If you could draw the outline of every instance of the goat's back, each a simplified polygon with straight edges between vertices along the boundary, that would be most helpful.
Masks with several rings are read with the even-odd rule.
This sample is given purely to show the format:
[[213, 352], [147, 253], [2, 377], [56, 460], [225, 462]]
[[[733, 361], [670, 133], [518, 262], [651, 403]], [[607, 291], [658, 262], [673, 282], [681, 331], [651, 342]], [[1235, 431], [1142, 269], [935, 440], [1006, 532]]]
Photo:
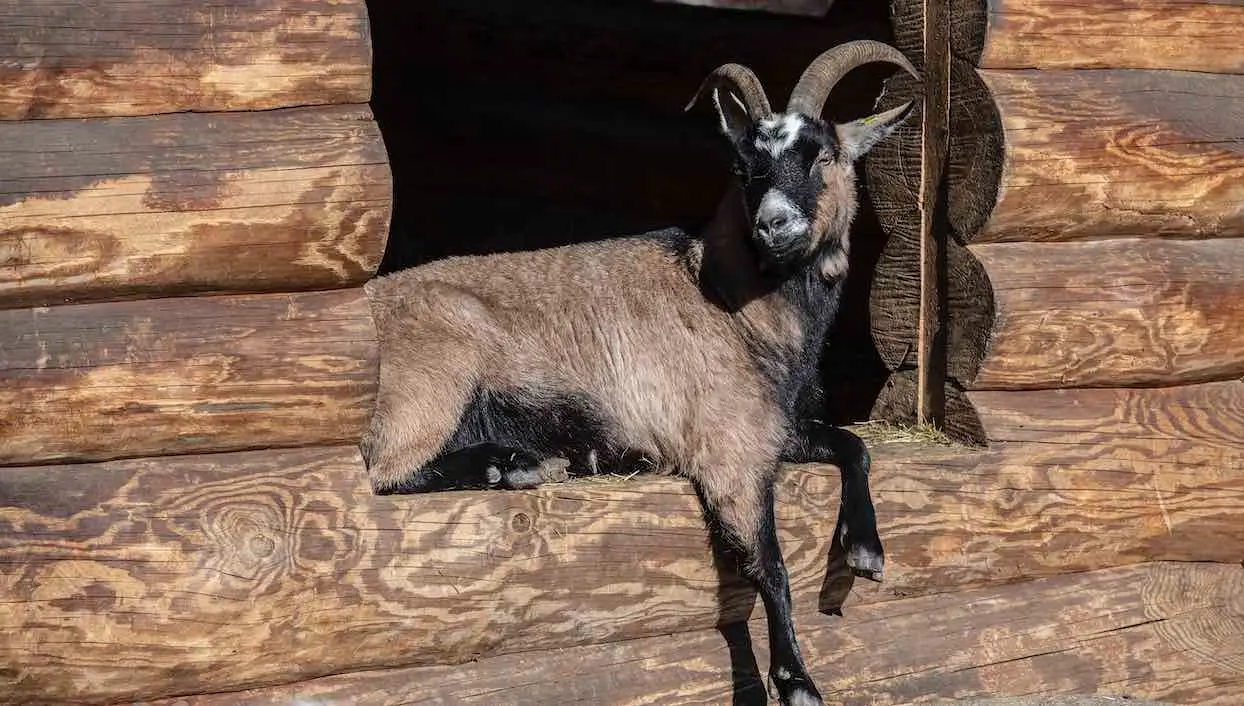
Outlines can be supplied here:
[[382, 387], [387, 378], [447, 365], [418, 360], [430, 337], [457, 337], [473, 349], [461, 356], [462, 365], [479, 367], [465, 372], [483, 390], [540, 398], [570, 395], [589, 401], [608, 428], [612, 443], [640, 450], [673, 466], [722, 462], [711, 457], [736, 453], [722, 448], [749, 445], [759, 451], [780, 443], [780, 419], [771, 406], [755, 364], [731, 317], [704, 299], [687, 258], [688, 238], [676, 230], [527, 252], [449, 258], [373, 280], [367, 286], [381, 334]]

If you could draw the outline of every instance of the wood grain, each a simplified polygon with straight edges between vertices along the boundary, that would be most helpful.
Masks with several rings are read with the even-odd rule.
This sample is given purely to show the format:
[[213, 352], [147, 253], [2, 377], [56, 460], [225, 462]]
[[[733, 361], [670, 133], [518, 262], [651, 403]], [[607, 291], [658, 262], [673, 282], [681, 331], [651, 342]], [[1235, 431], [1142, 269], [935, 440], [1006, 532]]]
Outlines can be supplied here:
[[[702, 630], [760, 615], [750, 594], [713, 567], [697, 500], [688, 484], [676, 478], [583, 481], [531, 491], [376, 497], [370, 493], [358, 453], [353, 447], [251, 452], [0, 470], [0, 566], [0, 590], [8, 601], [0, 612], [1, 700], [106, 701], [257, 687], [355, 670], [458, 663], [496, 655]], [[838, 473], [826, 465], [791, 466], [780, 476], [778, 525], [804, 633], [826, 621], [815, 612], [844, 605], [849, 616], [863, 604], [886, 601], [885, 615], [904, 614], [895, 599], [968, 589], [1150, 560], [1238, 562], [1244, 555], [1244, 525], [1237, 520], [1244, 497], [1244, 466], [1192, 447], [1176, 454], [1145, 443], [1028, 449], [1017, 445], [985, 453], [916, 449], [910, 444], [874, 444], [873, 483], [888, 562], [886, 583], [853, 586], [826, 557], [837, 508]], [[834, 631], [853, 641], [880, 639], [867, 625], [855, 632], [834, 623]], [[909, 630], [890, 633], [898, 643], [912, 639]]]
[[953, 4], [958, 21], [954, 38], [954, 51], [986, 68], [1081, 69], [1171, 69], [1215, 73], [1244, 74], [1244, 52], [1240, 51], [1238, 32], [1244, 24], [1244, 7], [1237, 2], [1216, 0], [1096, 0], [1087, 3], [1077, 0], [957, 0]]
[[[811, 672], [829, 703], [884, 705], [933, 702], [942, 699], [1033, 694], [1106, 694], [1179, 703], [1234, 704], [1244, 686], [1244, 574], [1239, 566], [1154, 563], [856, 608], [839, 618], [803, 615], [801, 636]], [[467, 665], [363, 672], [256, 690], [159, 702], [164, 706], [255, 706], [299, 703], [380, 705], [472, 703], [645, 704], [764, 703], [764, 689], [754, 677], [767, 666], [766, 634], [762, 621], [729, 632], [701, 631], [604, 645], [495, 657]], [[748, 632], [758, 647], [755, 664], [738, 658]]]
[[366, 3], [362, 0], [300, 0], [293, 4], [276, 0], [247, 0], [203, 5], [172, 0], [91, 0], [82, 3], [59, 0], [9, 0], [0, 13], [0, 120], [131, 115], [193, 111], [259, 110], [302, 105], [368, 102], [371, 88], [371, 45]]
[[[1107, 237], [1173, 237], [1198, 238], [1244, 234], [1244, 76], [1161, 71], [989, 71], [980, 72], [997, 104], [1006, 146], [996, 204], [980, 232], [964, 234], [973, 242], [1080, 240]], [[983, 180], [978, 189], [992, 188]]]
[[361, 288], [321, 293], [195, 297], [0, 311], [0, 445], [0, 465], [90, 460], [248, 448], [357, 441], [371, 412], [378, 376], [378, 348], [367, 300]]
[[1076, 243], [1014, 243], [979, 245], [971, 248], [989, 274], [997, 304], [997, 315], [989, 350], [975, 379], [961, 381], [970, 389], [1026, 389], [1165, 386], [1228, 379], [1244, 374], [1244, 238], [1209, 240], [1117, 239]]
[[39, 305], [85, 300], [221, 291], [283, 291], [338, 287], [361, 283], [375, 272], [384, 251], [390, 212], [391, 182], [384, 144], [368, 108], [348, 106], [218, 115], [185, 114], [147, 117], [0, 123], [0, 156], [6, 167], [0, 175], [0, 307]]
[[[929, 184], [930, 222], [922, 226], [922, 214], [916, 205], [921, 193], [921, 134], [906, 126], [876, 148], [866, 161], [867, 188], [887, 237], [873, 277], [869, 309], [873, 342], [890, 372], [917, 368], [922, 300], [926, 295], [935, 299], [930, 316], [938, 321], [928, 334], [932, 340], [926, 351], [927, 365], [949, 381], [974, 378], [984, 355], [995, 314], [992, 287], [982, 266], [956, 239], [964, 217], [953, 209], [959, 204], [980, 203], [980, 184], [998, 183], [983, 168], [1002, 147], [978, 138], [964, 139], [964, 135], [977, 135], [979, 122], [993, 104], [974, 70], [962, 60], [950, 60], [950, 101], [944, 188]], [[939, 253], [921, 265], [921, 233], [927, 224], [930, 238], [937, 241]], [[930, 265], [941, 285], [930, 291], [921, 267]], [[904, 90], [886, 94], [880, 107], [897, 104]]]
[[1125, 439], [1173, 445], [1176, 450], [1193, 445], [1236, 451], [1244, 448], [1244, 380], [1230, 380], [1196, 385], [1148, 389], [1110, 388], [1024, 391], [1020, 392], [982, 391], [968, 393], [974, 405], [980, 410], [988, 438], [994, 441], [1056, 443], [1094, 443], [1104, 439]]

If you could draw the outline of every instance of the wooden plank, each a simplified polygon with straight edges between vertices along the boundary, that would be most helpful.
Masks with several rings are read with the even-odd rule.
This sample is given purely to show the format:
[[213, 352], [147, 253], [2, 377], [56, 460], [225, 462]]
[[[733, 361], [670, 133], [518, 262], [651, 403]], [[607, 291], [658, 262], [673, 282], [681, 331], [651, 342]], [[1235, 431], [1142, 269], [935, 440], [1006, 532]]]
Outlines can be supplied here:
[[1102, 0], [1083, 2], [1076, 0], [952, 0], [953, 11], [957, 19], [953, 50], [986, 68], [1081, 69], [1171, 69], [1202, 72], [1244, 74], [1244, 52], [1240, 51], [1238, 32], [1244, 24], [1244, 5], [1230, 0]]
[[950, 5], [944, 1], [925, 5], [923, 22], [924, 64], [924, 107], [921, 124], [921, 187], [918, 205], [920, 216], [919, 255], [920, 271], [919, 306], [917, 339], [916, 422], [922, 425], [933, 425], [944, 421], [946, 402], [944, 395], [946, 346], [945, 319], [941, 304], [948, 285], [942, 275], [947, 263], [946, 240], [941, 194], [947, 157], [950, 122]]
[[1219, 450], [1228, 455], [1244, 450], [1244, 379], [1194, 385], [1149, 389], [1109, 388], [1023, 391], [982, 391], [967, 393], [972, 405], [979, 415], [986, 436], [990, 441], [1088, 445], [1106, 443], [1160, 444], [1176, 454], [1192, 446]]
[[962, 381], [968, 389], [1026, 389], [1164, 386], [1228, 379], [1244, 374], [1244, 238], [1209, 240], [1116, 239], [1077, 243], [1014, 243], [979, 245], [971, 248], [988, 272], [998, 307], [990, 348], [975, 379]]
[[829, 10], [835, 0], [655, 0], [659, 2], [732, 10], [742, 10], [811, 17], [823, 17]]
[[[987, 183], [997, 170], [982, 170], [982, 180], [964, 188], [998, 192], [992, 212], [978, 232], [963, 233], [973, 242], [1058, 241], [1093, 239], [1109, 236], [1198, 238], [1244, 234], [1244, 76], [1162, 71], [988, 71], [980, 72], [997, 104], [1005, 146], [999, 186]], [[984, 132], [996, 129], [986, 121], [978, 123]]]
[[137, 456], [357, 441], [370, 415], [378, 377], [378, 347], [366, 296], [361, 288], [320, 293], [196, 297], [0, 311], [0, 437], [0, 465], [107, 459]]
[[209, 4], [187, 3], [180, 0], [93, 0], [86, 2], [59, 0], [10, 0], [0, 12], [0, 120], [131, 115], [193, 111], [261, 110], [301, 105], [368, 102], [371, 88], [371, 43], [366, 5], [363, 0], [300, 0], [294, 4], [277, 0], [251, 0]]
[[384, 250], [389, 219], [391, 182], [384, 146], [377, 125], [365, 105], [214, 115], [187, 114], [147, 117], [0, 123], [0, 158], [5, 162], [0, 188], [0, 307], [43, 305], [69, 301], [222, 291], [284, 291], [338, 287], [361, 283], [375, 272]]
[[[91, 465], [0, 469], [0, 566], [0, 591], [9, 598], [0, 613], [0, 674], [7, 699], [124, 700], [257, 687], [354, 670], [457, 663], [500, 654], [624, 640], [696, 630], [760, 616], [750, 593], [712, 564], [698, 502], [688, 483], [676, 478], [599, 479], [521, 492], [465, 492], [410, 496], [372, 496], [356, 448], [346, 447], [146, 459]], [[1219, 453], [1134, 444], [963, 452], [952, 448], [920, 453], [909, 444], [874, 444], [874, 488], [888, 562], [886, 583], [855, 587], [827, 557], [837, 506], [838, 473], [830, 466], [802, 465], [782, 473], [778, 491], [778, 524], [796, 604], [803, 613], [884, 601], [1152, 560], [1237, 561], [1244, 555], [1244, 465]], [[874, 640], [876, 630], [838, 631], [853, 640]], [[801, 620], [802, 630], [815, 629], [817, 618]]]
[[[1244, 572], [1237, 566], [1156, 563], [854, 608], [840, 618], [802, 616], [802, 643], [812, 673], [827, 700], [836, 703], [904, 704], [956, 698], [1041, 694], [1043, 705], [1082, 703], [1050, 697], [1054, 694], [1107, 694], [1180, 703], [1234, 704], [1244, 687]], [[362, 672], [237, 693], [204, 695], [159, 703], [189, 706], [254, 706], [296, 703], [388, 704], [423, 703], [691, 704], [766, 701], [756, 665], [767, 665], [766, 634], [762, 621], [727, 632], [701, 631], [611, 644], [496, 657], [466, 665]], [[748, 660], [748, 635], [758, 643], [755, 663]]]

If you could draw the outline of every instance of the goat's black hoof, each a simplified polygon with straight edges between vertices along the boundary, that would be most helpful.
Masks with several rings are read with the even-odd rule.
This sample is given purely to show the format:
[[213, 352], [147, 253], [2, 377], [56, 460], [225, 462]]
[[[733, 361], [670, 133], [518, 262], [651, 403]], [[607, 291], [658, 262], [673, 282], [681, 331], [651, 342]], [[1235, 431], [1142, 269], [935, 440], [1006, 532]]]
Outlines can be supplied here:
[[807, 676], [792, 676], [789, 671], [784, 668], [778, 668], [770, 673], [770, 681], [776, 693], [774, 695], [780, 704], [787, 706], [823, 706], [824, 702], [816, 687]]
[[861, 531], [853, 531], [849, 523], [840, 522], [836, 534], [836, 539], [845, 551], [845, 562], [856, 576], [877, 582], [882, 582], [884, 573], [884, 551], [874, 525], [870, 524]]

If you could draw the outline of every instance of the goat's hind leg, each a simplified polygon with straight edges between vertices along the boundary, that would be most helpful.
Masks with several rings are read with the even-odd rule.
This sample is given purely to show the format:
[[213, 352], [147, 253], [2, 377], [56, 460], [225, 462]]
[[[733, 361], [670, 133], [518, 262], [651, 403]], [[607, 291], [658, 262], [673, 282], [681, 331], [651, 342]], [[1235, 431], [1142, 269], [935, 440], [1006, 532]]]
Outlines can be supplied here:
[[820, 706], [823, 702], [805, 667], [795, 635], [788, 577], [776, 534], [773, 487], [776, 468], [772, 466], [764, 472], [750, 471], [739, 477], [733, 469], [717, 469], [696, 479], [696, 487], [701, 496], [711, 529], [720, 548], [736, 553], [742, 561], [742, 573], [755, 587], [765, 606], [771, 654], [770, 676], [777, 689], [781, 703], [793, 706]]
[[841, 504], [834, 538], [844, 552], [847, 564], [856, 575], [875, 581], [881, 581], [884, 568], [884, 552], [877, 528], [876, 516], [869, 485], [870, 456], [864, 441], [853, 433], [834, 426], [808, 420], [800, 423], [783, 455], [783, 461], [795, 463], [819, 462], [837, 464], [841, 475]]

